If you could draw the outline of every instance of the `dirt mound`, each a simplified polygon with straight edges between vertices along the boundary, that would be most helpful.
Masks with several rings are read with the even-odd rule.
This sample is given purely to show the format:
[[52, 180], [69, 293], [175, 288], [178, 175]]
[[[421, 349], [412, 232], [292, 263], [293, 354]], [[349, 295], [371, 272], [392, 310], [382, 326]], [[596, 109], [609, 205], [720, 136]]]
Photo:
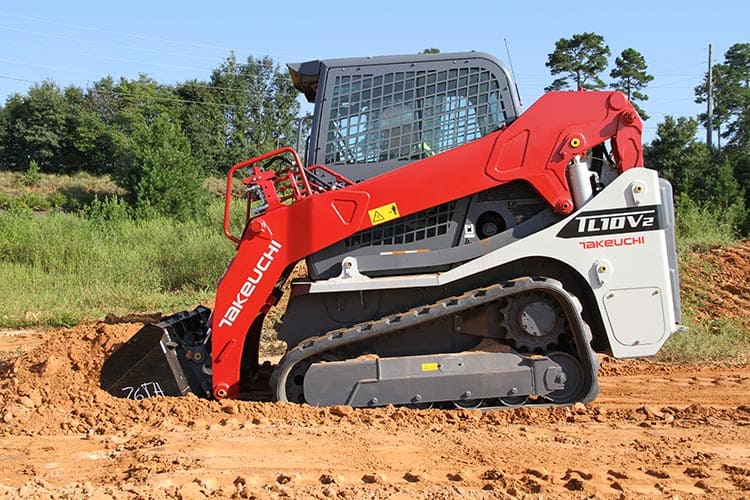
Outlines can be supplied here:
[[681, 289], [683, 300], [696, 303], [697, 319], [710, 319], [731, 318], [740, 320], [744, 324], [750, 326], [750, 240], [744, 240], [735, 246], [718, 248], [709, 251], [683, 256], [683, 266], [681, 270]]
[[215, 497], [256, 498], [302, 497], [383, 498], [478, 498], [535, 495], [608, 497], [654, 495], [697, 495], [707, 492], [738, 498], [750, 489], [750, 471], [745, 464], [750, 440], [750, 369], [709, 366], [681, 366], [645, 361], [619, 361], [602, 357], [602, 394], [595, 403], [567, 408], [516, 409], [484, 412], [463, 409], [421, 411], [390, 407], [360, 411], [345, 407], [319, 408], [291, 404], [201, 400], [193, 396], [132, 401], [115, 398], [99, 388], [99, 371], [106, 356], [142, 325], [99, 323], [43, 333], [44, 341], [24, 355], [2, 364], [0, 444], [4, 450], [0, 491], [12, 497], [187, 498]]

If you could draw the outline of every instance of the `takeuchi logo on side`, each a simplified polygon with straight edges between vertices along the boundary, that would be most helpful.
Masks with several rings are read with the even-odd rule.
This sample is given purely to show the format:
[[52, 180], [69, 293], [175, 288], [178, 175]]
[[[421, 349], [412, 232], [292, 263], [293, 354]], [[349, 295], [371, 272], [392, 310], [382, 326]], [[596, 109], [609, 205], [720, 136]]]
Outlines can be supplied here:
[[267, 249], [259, 258], [253, 269], [244, 282], [237, 293], [235, 299], [225, 312], [218, 325], [219, 327], [226, 326], [232, 326], [242, 311], [246, 303], [252, 295], [258, 285], [262, 280], [266, 271], [267, 271], [274, 260], [274, 256], [282, 247], [281, 243], [272, 240], [269, 244]]
[[586, 241], [580, 241], [578, 242], [581, 247], [586, 250], [593, 249], [640, 245], [644, 245], [646, 242], [645, 236], [629, 236], [625, 237], [611, 238]]

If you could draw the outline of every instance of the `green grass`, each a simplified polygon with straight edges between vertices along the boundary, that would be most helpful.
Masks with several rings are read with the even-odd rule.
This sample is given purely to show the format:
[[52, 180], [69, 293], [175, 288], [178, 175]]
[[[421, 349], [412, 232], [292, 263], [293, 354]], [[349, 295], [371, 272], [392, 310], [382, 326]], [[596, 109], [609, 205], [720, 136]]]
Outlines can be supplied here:
[[721, 210], [708, 204], [700, 204], [696, 203], [686, 196], [677, 196], [675, 207], [677, 226], [677, 240], [678, 252], [683, 253], [698, 251], [703, 251], [719, 247], [733, 245], [737, 240], [737, 229], [738, 219], [735, 215], [735, 207], [726, 211]]
[[674, 334], [667, 342], [658, 355], [658, 359], [663, 361], [684, 362], [714, 362], [726, 364], [750, 364], [750, 330], [737, 319], [725, 319], [698, 321], [688, 316], [685, 322], [689, 328], [688, 332]]
[[164, 218], [145, 220], [90, 218], [78, 215], [55, 212], [40, 216], [27, 210], [8, 210], [0, 213], [0, 295], [0, 325], [7, 327], [70, 325], [84, 321], [100, 319], [109, 313], [120, 315], [136, 312], [160, 312], [169, 313], [194, 306], [213, 297], [216, 282], [234, 254], [234, 247], [221, 233], [220, 208], [217, 202], [205, 220], [180, 221]]
[[[124, 315], [131, 313], [172, 313], [213, 299], [216, 283], [234, 254], [234, 246], [222, 233], [224, 179], [207, 179], [204, 184], [214, 198], [205, 215], [189, 221], [180, 221], [165, 217], [133, 221], [125, 204], [119, 201], [122, 191], [108, 176], [95, 176], [83, 172], [72, 175], [39, 174], [29, 183], [29, 173], [0, 171], [0, 277], [0, 327], [41, 327], [74, 324], [85, 321], [101, 319], [107, 314]], [[233, 212], [232, 229], [241, 232], [244, 203], [238, 201]], [[240, 194], [244, 187], [237, 181], [236, 192]]]
[[52, 209], [77, 210], [91, 203], [96, 198], [103, 199], [109, 196], [122, 195], [123, 191], [107, 176], [95, 176], [84, 172], [68, 175], [36, 174], [34, 182], [30, 181], [29, 173], [5, 171], [0, 171], [0, 209], [17, 208], [29, 208], [36, 211], [47, 211]]
[[[205, 216], [187, 222], [165, 217], [147, 220], [132, 220], [123, 204], [113, 199], [98, 202], [121, 192], [111, 180], [82, 173], [70, 176], [42, 175], [31, 187], [24, 180], [24, 173], [0, 171], [0, 327], [12, 328], [61, 326], [102, 319], [108, 314], [123, 316], [133, 313], [171, 313], [213, 300], [217, 281], [234, 254], [234, 245], [222, 235], [224, 179], [208, 179], [204, 185], [215, 198]], [[750, 334], [747, 321], [735, 319], [707, 319], [703, 312], [711, 308], [711, 293], [706, 287], [693, 285], [683, 297], [683, 322], [691, 329], [686, 333], [672, 335], [657, 358], [665, 361], [750, 363]], [[700, 256], [702, 251], [736, 242], [731, 226], [714, 212], [683, 201], [678, 207], [678, 239], [682, 277], [691, 274], [701, 277], [693, 282], [708, 283], [716, 265]], [[263, 343], [281, 349], [269, 328], [281, 309], [273, 309], [269, 315]], [[239, 234], [244, 210], [239, 201], [233, 215], [233, 231]], [[61, 210], [87, 206], [83, 212]], [[244, 187], [236, 181], [237, 195]], [[46, 210], [40, 215], [31, 210]], [[62, 209], [46, 211], [56, 206]]]

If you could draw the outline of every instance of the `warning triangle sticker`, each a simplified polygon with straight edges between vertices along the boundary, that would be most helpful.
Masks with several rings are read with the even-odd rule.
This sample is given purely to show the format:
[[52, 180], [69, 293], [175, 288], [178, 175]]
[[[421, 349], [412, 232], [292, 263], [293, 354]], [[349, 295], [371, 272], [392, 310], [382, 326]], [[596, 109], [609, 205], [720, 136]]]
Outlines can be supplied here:
[[395, 202], [390, 203], [367, 211], [372, 225], [376, 225], [399, 218], [400, 216], [398, 208]]

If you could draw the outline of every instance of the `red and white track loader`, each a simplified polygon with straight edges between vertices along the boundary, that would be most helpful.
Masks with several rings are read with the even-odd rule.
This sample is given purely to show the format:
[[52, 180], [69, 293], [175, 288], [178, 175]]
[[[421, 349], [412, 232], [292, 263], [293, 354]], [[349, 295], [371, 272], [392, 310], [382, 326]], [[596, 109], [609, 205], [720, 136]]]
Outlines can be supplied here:
[[[102, 370], [101, 385], [114, 395], [134, 398], [191, 393], [210, 398], [249, 398], [261, 391], [273, 400], [362, 407], [389, 405], [482, 407], [567, 404], [590, 401], [597, 396], [597, 351], [621, 358], [653, 356], [673, 332], [681, 330], [678, 279], [671, 186], [643, 164], [641, 119], [623, 93], [591, 91], [548, 92], [521, 114], [516, 87], [505, 67], [486, 53], [465, 53], [322, 60], [288, 66], [295, 86], [315, 105], [304, 162], [292, 148], [283, 148], [233, 166], [228, 175], [224, 230], [238, 250], [218, 285], [213, 313], [202, 306], [145, 327], [110, 357]], [[258, 363], [259, 340], [266, 315], [288, 286], [289, 300], [276, 332], [289, 347], [269, 378]], [[244, 228], [236, 235], [230, 230], [232, 183], [239, 174], [248, 194]], [[299, 261], [306, 262], [306, 277], [288, 279]]]

